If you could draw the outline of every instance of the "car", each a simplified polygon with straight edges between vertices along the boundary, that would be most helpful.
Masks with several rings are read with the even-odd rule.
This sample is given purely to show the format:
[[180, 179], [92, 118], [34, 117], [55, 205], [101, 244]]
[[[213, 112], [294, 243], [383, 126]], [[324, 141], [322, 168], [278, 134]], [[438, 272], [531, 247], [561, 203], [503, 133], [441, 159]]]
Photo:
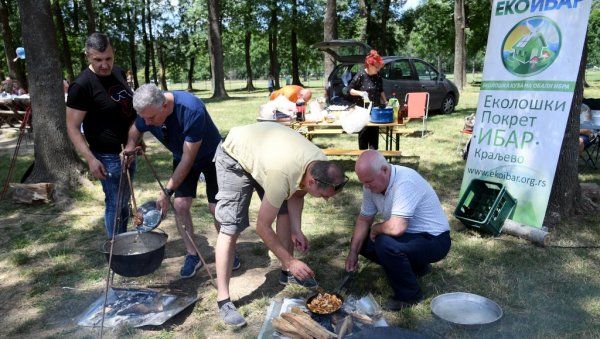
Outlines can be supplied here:
[[[432, 65], [418, 58], [401, 56], [382, 56], [385, 65], [380, 71], [383, 81], [383, 86], [386, 98], [396, 97], [402, 105], [407, 92], [429, 92], [429, 110], [438, 110], [445, 114], [453, 112], [459, 101], [459, 91], [455, 84], [446, 78], [445, 74], [437, 71]], [[364, 68], [365, 57], [372, 48], [364, 43], [349, 39], [333, 40], [314, 44], [311, 46], [327, 53], [333, 57], [337, 64], [329, 76], [326, 87], [327, 102], [331, 104], [340, 105], [352, 104], [353, 100], [349, 97], [347, 86], [349, 82], [359, 70]]]

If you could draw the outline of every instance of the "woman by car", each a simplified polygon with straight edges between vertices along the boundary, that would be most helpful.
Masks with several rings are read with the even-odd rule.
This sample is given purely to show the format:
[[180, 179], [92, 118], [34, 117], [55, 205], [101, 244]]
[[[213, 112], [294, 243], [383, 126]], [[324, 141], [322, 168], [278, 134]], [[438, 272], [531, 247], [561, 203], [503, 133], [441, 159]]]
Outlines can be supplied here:
[[[384, 65], [383, 60], [376, 50], [371, 50], [369, 54], [365, 57], [365, 68], [357, 72], [349, 84], [349, 93], [355, 104], [363, 107], [370, 102], [373, 104], [373, 107], [384, 106], [388, 103], [384, 92], [382, 79], [379, 72]], [[379, 127], [364, 127], [359, 133], [358, 142], [359, 140], [359, 149], [378, 149]]]

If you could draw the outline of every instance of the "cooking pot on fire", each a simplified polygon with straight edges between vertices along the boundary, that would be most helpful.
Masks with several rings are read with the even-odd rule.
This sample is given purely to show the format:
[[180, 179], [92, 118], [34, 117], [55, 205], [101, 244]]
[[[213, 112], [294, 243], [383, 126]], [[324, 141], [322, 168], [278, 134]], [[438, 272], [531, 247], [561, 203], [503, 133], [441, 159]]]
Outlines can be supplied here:
[[[142, 232], [133, 231], [115, 235], [112, 251], [112, 259], [110, 265], [112, 270], [119, 275], [127, 277], [137, 277], [149, 274], [155, 271], [161, 264], [164, 257], [166, 244], [168, 236], [166, 233], [153, 231], [140, 233]], [[107, 240], [103, 245], [101, 250], [105, 255], [108, 263], [111, 247], [111, 241]]]

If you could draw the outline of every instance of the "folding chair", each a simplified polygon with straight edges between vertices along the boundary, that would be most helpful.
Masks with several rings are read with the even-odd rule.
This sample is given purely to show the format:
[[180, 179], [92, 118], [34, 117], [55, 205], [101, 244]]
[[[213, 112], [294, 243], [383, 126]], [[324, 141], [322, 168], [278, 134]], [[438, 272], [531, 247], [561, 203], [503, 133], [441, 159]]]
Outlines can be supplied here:
[[594, 133], [590, 138], [590, 139], [584, 146], [584, 150], [581, 157], [588, 166], [593, 169], [597, 169], [598, 161], [600, 157], [600, 136], [598, 133]]
[[422, 138], [427, 129], [426, 121], [428, 116], [429, 98], [429, 92], [411, 92], [406, 94], [405, 98], [405, 102], [407, 105], [407, 119], [406, 123], [413, 119], [423, 119]]

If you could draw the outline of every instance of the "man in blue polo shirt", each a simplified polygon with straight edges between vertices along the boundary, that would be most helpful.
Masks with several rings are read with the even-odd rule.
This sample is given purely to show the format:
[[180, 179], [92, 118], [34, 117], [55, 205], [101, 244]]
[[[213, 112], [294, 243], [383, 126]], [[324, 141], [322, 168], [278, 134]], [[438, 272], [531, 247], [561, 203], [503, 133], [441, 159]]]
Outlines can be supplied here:
[[[162, 209], [164, 218], [168, 209], [170, 198], [174, 193], [175, 197], [173, 202], [178, 221], [179, 232], [184, 242], [187, 252], [184, 264], [180, 272], [181, 278], [189, 278], [193, 277], [202, 264], [193, 242], [193, 229], [190, 209], [196, 194], [197, 185], [201, 172], [204, 176], [209, 209], [213, 217], [217, 201], [215, 197], [218, 190], [215, 167], [213, 160], [216, 149], [221, 141], [221, 137], [218, 130], [207, 111], [202, 101], [190, 93], [182, 91], [162, 92], [153, 84], [147, 84], [140, 87], [135, 91], [133, 99], [133, 106], [138, 115], [129, 132], [126, 151], [131, 151], [142, 137], [143, 133], [149, 131], [166, 147], [173, 153], [173, 174], [165, 186], [166, 195], [161, 191], [157, 200], [157, 208]], [[235, 261], [232, 268], [236, 269], [240, 267], [239, 259]], [[221, 229], [215, 219], [214, 223], [217, 230]], [[184, 234], [183, 225], [187, 231], [188, 235]]]

